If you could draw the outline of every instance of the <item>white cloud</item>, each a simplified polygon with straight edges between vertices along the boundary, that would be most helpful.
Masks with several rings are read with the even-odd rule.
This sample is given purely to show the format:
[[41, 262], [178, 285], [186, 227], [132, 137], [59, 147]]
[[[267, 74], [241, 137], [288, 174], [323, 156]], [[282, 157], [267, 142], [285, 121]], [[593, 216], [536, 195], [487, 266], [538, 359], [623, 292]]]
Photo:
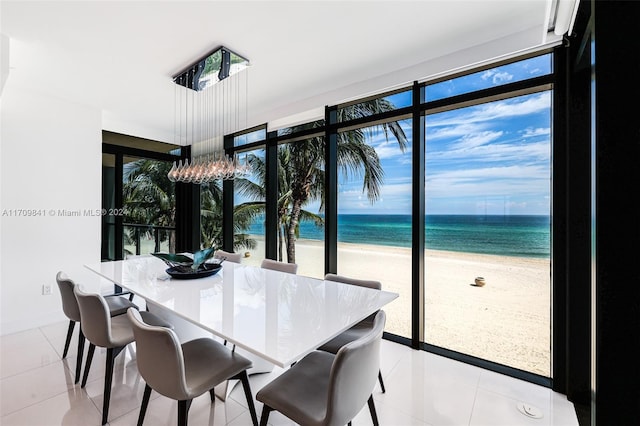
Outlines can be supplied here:
[[404, 157], [411, 158], [411, 149], [405, 149], [404, 153], [400, 149], [396, 141], [395, 140], [391, 141], [385, 141], [373, 147], [381, 160], [393, 158], [400, 159], [398, 158]]
[[459, 114], [453, 114], [450, 112], [427, 117], [427, 126], [433, 128], [438, 127], [453, 126], [452, 130], [437, 132], [430, 132], [427, 137], [447, 137], [456, 133], [460, 134], [464, 131], [467, 133], [474, 128], [479, 129], [486, 128], [486, 124], [494, 120], [526, 115], [548, 110], [550, 105], [550, 92], [543, 92], [537, 95], [528, 97], [524, 99], [518, 98], [485, 104], [470, 108], [461, 109]]
[[504, 71], [500, 71], [497, 69], [488, 70], [481, 75], [481, 79], [486, 80], [490, 80], [495, 85], [501, 84], [505, 82], [511, 81], [513, 78], [513, 74]]
[[463, 135], [462, 138], [452, 145], [450, 149], [458, 149], [465, 150], [484, 145], [488, 144], [502, 137], [504, 133], [503, 131], [479, 131], [477, 132]]
[[513, 165], [515, 166], [475, 168], [428, 174], [426, 181], [426, 193], [433, 198], [494, 196], [509, 197], [530, 194], [548, 193], [550, 182], [549, 171], [547, 167], [531, 165]]
[[547, 140], [538, 142], [526, 143], [513, 142], [488, 144], [475, 146], [466, 146], [461, 144], [454, 149], [447, 149], [440, 151], [427, 151], [427, 168], [431, 170], [438, 167], [442, 167], [449, 170], [454, 169], [476, 167], [480, 164], [499, 164], [503, 166], [513, 164], [521, 164], [544, 163], [547, 167], [550, 160], [550, 145]]
[[384, 185], [381, 189], [380, 197], [374, 204], [370, 203], [366, 196], [362, 194], [361, 190], [355, 190], [351, 188], [339, 191], [338, 200], [338, 208], [341, 213], [350, 213], [359, 212], [363, 213], [367, 211], [391, 214], [410, 214], [411, 210], [411, 195], [412, 187], [410, 179], [395, 179], [394, 181]]
[[501, 72], [495, 74], [492, 79], [493, 84], [497, 84], [496, 85], [505, 83], [506, 82], [510, 81], [513, 79], [513, 75], [509, 73], [505, 72]]
[[550, 135], [551, 133], [550, 129], [551, 128], [548, 127], [544, 128], [529, 128], [525, 129], [522, 133], [522, 136], [526, 138], [531, 137]]

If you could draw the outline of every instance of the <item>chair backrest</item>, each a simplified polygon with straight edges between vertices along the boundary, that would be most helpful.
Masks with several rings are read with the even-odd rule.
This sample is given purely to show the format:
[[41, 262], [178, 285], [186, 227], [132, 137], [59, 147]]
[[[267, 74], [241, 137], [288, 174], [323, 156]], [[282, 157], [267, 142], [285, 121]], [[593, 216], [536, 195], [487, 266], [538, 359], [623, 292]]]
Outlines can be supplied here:
[[297, 273], [298, 265], [294, 263], [289, 263], [279, 262], [274, 260], [268, 259], [264, 259], [261, 264], [261, 267], [265, 269], [275, 270], [288, 273], [295, 274]]
[[77, 301], [74, 293], [75, 283], [70, 279], [61, 271], [59, 271], [56, 276], [56, 280], [60, 291], [62, 302], [63, 311], [69, 320], [79, 322], [81, 318]]
[[130, 308], [126, 313], [131, 322], [136, 344], [136, 357], [139, 372], [147, 384], [154, 390], [167, 397], [177, 400], [189, 399], [186, 382], [184, 358], [179, 340], [173, 330], [165, 327], [148, 325], [143, 320], [140, 314], [136, 309]]
[[221, 250], [216, 250], [214, 254], [214, 258], [219, 259], [224, 259], [227, 261], [240, 264], [243, 256], [239, 253], [234, 253]]
[[337, 353], [332, 365], [329, 380], [329, 392], [327, 406], [326, 417], [323, 424], [346, 424], [353, 419], [367, 402], [372, 393], [375, 386], [380, 368], [380, 344], [386, 320], [385, 312], [381, 310], [376, 313], [373, 327], [370, 332], [355, 340], [343, 346]]
[[351, 278], [335, 274], [329, 273], [324, 276], [324, 281], [331, 281], [345, 283], [374, 289], [381, 290], [382, 286], [381, 282], [373, 280], [366, 280]]
[[[325, 281], [331, 281], [338, 282], [364, 287], [381, 290], [382, 286], [381, 282], [373, 280], [369, 280], [357, 279], [339, 275], [330, 273], [327, 273], [324, 278]], [[375, 312], [361, 322], [364, 324], [371, 324], [374, 320], [376, 314]]]
[[82, 332], [88, 340], [96, 346], [109, 348], [113, 346], [113, 341], [111, 333], [111, 318], [109, 308], [103, 297], [99, 294], [85, 293], [76, 284], [74, 291], [80, 312]]

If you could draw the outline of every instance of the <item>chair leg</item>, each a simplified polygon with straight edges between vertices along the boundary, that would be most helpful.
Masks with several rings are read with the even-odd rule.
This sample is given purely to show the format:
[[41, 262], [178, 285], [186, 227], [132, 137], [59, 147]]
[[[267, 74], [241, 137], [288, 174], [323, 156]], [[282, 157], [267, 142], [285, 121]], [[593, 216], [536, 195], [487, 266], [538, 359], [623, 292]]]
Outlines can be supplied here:
[[107, 423], [109, 407], [111, 388], [113, 374], [114, 358], [114, 348], [108, 348], [107, 351], [104, 386], [103, 401], [102, 424], [103, 426]]
[[110, 400], [111, 387], [112, 383], [114, 363], [115, 359], [118, 355], [125, 347], [117, 347], [113, 348], [107, 348], [107, 352], [105, 372], [105, 379], [103, 399], [103, 406], [102, 425], [107, 423]]
[[179, 401], [178, 402], [178, 426], [187, 426], [188, 418], [188, 413], [192, 400], [181, 400]]
[[379, 372], [378, 377], [382, 393], [385, 393], [386, 391], [385, 387], [381, 373], [380, 369]]
[[85, 388], [87, 380], [93, 357], [95, 349], [95, 345], [91, 343], [90, 343], [86, 362], [85, 363], [85, 369], [83, 379], [81, 384], [81, 388]]
[[72, 320], [69, 321], [67, 336], [66, 334], [66, 339], [62, 357], [63, 360], [65, 358], [68, 352], [69, 347], [72, 335], [75, 325], [76, 322]]
[[84, 348], [85, 337], [80, 326], [78, 341], [78, 350], [76, 364], [76, 368], [75, 379], [74, 383], [78, 383], [80, 379], [81, 371], [81, 367]]
[[151, 387], [147, 384], [146, 383], [144, 393], [138, 420], [137, 425], [138, 426], [142, 426], [146, 412], [150, 397], [151, 391]]
[[209, 392], [212, 404], [215, 403], [215, 388], [213, 388], [209, 390]]
[[372, 420], [374, 426], [379, 426], [378, 418], [377, 415], [375, 405], [372, 394], [368, 400], [368, 405]]
[[235, 377], [239, 378], [242, 383], [245, 395], [250, 412], [252, 420], [254, 426], [258, 426], [258, 421], [254, 403], [248, 378], [247, 371], [245, 370], [237, 376]]
[[269, 415], [270, 413], [273, 409], [267, 405], [265, 404], [264, 403], [262, 413], [261, 415], [260, 426], [267, 426]]

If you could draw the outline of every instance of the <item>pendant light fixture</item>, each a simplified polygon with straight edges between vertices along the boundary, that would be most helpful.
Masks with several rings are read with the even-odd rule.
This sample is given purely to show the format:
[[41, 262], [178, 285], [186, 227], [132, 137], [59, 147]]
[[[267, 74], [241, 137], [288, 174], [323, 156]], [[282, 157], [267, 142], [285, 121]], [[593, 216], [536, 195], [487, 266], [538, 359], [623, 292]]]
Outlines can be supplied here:
[[168, 174], [169, 181], [200, 184], [220, 179], [232, 179], [246, 175], [250, 169], [245, 156], [244, 163], [235, 155], [231, 156], [226, 154], [224, 148], [224, 136], [247, 127], [248, 72], [249, 60], [223, 47], [219, 47], [172, 78], [175, 85], [175, 111], [174, 132], [176, 145], [191, 145], [191, 158], [174, 164]]

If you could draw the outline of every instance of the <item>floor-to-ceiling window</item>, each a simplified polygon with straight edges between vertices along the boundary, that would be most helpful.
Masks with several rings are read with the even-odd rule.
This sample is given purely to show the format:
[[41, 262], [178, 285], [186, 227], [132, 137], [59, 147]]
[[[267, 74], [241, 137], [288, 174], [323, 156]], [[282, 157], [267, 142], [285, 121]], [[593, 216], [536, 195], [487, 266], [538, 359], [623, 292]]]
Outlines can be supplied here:
[[337, 153], [338, 163], [338, 224], [337, 273], [349, 277], [380, 281], [384, 289], [399, 293], [399, 298], [384, 308], [387, 315], [386, 331], [405, 337], [411, 336], [411, 255], [412, 233], [411, 208], [412, 167], [411, 120], [403, 119], [366, 127], [339, 132]]
[[259, 265], [265, 255], [265, 223], [264, 218], [265, 196], [265, 148], [258, 148], [241, 154], [251, 166], [250, 172], [246, 177], [234, 180], [234, 203], [233, 216], [234, 238], [234, 250], [244, 254], [244, 263]]
[[263, 143], [267, 133], [264, 128], [235, 135], [232, 140], [234, 147], [239, 147], [235, 154], [241, 164], [246, 166], [248, 172], [243, 176], [238, 177], [233, 180], [233, 251], [244, 254], [243, 263], [254, 265], [259, 265], [265, 257], [265, 220], [267, 165], [266, 148]]
[[[520, 86], [518, 91], [498, 93], [459, 103], [453, 101], [451, 107], [427, 115], [425, 122], [425, 284], [425, 343], [546, 377], [551, 376], [551, 244], [550, 235], [551, 187], [551, 92], [548, 88]], [[426, 86], [426, 102], [495, 87], [551, 73], [550, 55], [547, 55]]]
[[175, 252], [176, 237], [175, 228], [176, 201], [175, 192], [175, 184], [168, 179], [167, 174], [173, 165], [172, 160], [179, 158], [177, 146], [104, 131], [103, 136], [103, 200], [102, 219], [103, 223], [102, 242], [102, 258], [112, 260], [125, 258], [132, 255], [141, 255], [156, 252]]
[[[501, 371], [522, 376], [521, 371], [543, 384], [551, 377], [551, 299], [552, 111], [553, 77], [551, 55], [547, 53], [437, 80], [326, 108], [325, 119], [270, 133], [258, 144], [234, 145], [234, 151], [248, 158], [252, 171], [248, 177], [234, 180], [234, 227], [239, 208], [254, 209], [246, 235], [256, 243], [247, 253], [246, 263], [257, 264], [265, 257], [298, 263], [300, 274], [319, 277], [328, 271], [355, 278], [380, 280], [384, 289], [399, 293], [399, 298], [384, 308], [388, 316], [386, 332], [403, 341], [470, 362], [493, 365]], [[416, 188], [424, 184], [424, 201], [416, 202]], [[415, 294], [423, 294], [420, 309], [416, 309]]]
[[[116, 154], [112, 154], [102, 153], [102, 209], [115, 209], [116, 201], [116, 177]], [[101, 249], [101, 258], [104, 260], [111, 260], [116, 259], [116, 215], [103, 215], [102, 220]]]
[[139, 255], [160, 252], [175, 253], [175, 210], [176, 206], [175, 193], [175, 184], [168, 179], [167, 174], [171, 168], [172, 163], [166, 161], [135, 157], [124, 156], [122, 180], [123, 196], [122, 210], [124, 239], [124, 251], [125, 257], [129, 255]]
[[221, 180], [216, 180], [200, 184], [200, 207], [201, 247], [206, 248], [212, 247], [218, 249], [222, 247], [223, 243], [223, 184]]
[[325, 147], [324, 136], [320, 135], [315, 137], [281, 143], [277, 146], [278, 187], [277, 260], [298, 264], [298, 274], [320, 278], [324, 277], [324, 214], [322, 201], [325, 189], [324, 180], [324, 165]]

